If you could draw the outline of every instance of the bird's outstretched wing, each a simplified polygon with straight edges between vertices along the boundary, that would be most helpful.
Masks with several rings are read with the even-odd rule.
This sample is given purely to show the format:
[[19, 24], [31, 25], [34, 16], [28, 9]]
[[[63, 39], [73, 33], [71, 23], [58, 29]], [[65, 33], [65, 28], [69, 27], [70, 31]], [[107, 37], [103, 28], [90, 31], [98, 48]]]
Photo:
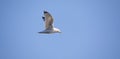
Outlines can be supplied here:
[[53, 29], [53, 24], [52, 26], [53, 22], [53, 19], [50, 13], [46, 11], [44, 11], [44, 16], [46, 17], [42, 17], [45, 22], [45, 26], [46, 30], [51, 29]]

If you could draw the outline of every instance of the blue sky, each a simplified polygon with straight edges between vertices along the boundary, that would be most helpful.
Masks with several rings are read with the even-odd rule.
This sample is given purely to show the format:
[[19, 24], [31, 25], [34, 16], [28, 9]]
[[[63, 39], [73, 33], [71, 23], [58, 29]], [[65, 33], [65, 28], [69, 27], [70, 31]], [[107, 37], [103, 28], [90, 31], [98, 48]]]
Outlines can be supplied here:
[[[53, 0], [50, 1], [46, 0], [0, 0], [0, 50], [0, 59], [120, 59], [120, 1], [118, 0], [59, 0], [61, 1]], [[44, 30], [44, 23], [41, 17], [43, 14], [44, 9], [45, 10], [46, 10], [52, 14], [54, 18], [54, 22], [55, 27], [60, 28], [62, 32], [63, 33], [57, 34], [52, 34], [48, 35], [42, 34], [38, 34], [38, 32]]]

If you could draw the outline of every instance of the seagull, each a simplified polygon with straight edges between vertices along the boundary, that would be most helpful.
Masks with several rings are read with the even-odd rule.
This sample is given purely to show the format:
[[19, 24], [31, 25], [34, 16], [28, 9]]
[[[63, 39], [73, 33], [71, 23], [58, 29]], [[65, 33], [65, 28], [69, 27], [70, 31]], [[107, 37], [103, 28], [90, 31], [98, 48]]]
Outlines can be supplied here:
[[52, 16], [49, 12], [45, 11], [44, 12], [44, 16], [42, 16], [42, 18], [45, 24], [45, 30], [42, 31], [37, 33], [41, 33], [46, 34], [57, 33], [61, 33], [60, 29], [54, 27], [53, 24], [53, 17]]

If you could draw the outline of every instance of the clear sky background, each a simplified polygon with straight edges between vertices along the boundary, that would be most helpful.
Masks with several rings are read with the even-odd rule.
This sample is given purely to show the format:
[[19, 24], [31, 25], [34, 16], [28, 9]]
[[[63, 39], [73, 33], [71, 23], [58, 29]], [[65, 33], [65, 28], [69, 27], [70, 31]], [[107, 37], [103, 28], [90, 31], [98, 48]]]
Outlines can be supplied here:
[[[0, 0], [0, 59], [120, 59], [120, 0]], [[44, 30], [44, 23], [41, 17], [43, 14], [44, 9], [51, 13], [54, 18], [54, 22], [55, 27], [60, 28], [62, 32], [63, 33], [57, 34], [40, 34], [37, 32]]]

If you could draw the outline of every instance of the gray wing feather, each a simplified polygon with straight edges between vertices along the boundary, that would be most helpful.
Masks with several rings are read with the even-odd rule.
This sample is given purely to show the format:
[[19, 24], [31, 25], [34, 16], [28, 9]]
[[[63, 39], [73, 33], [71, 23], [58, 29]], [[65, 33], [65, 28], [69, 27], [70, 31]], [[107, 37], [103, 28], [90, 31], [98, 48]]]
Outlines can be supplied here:
[[53, 25], [53, 19], [50, 13], [44, 11], [45, 21], [45, 28], [48, 29], [52, 29], [53, 27], [52, 23]]

